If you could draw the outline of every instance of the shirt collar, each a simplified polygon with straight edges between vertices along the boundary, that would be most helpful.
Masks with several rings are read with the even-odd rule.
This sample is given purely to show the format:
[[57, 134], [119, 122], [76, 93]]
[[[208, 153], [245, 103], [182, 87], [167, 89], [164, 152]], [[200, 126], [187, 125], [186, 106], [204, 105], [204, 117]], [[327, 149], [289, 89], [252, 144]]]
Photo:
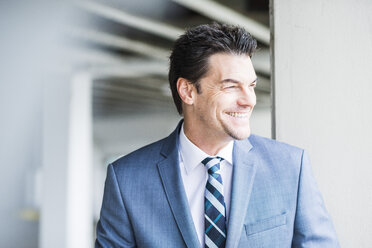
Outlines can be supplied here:
[[[187, 138], [184, 132], [184, 125], [182, 124], [180, 133], [179, 138], [179, 145], [180, 159], [183, 163], [186, 169], [186, 173], [190, 173], [194, 169], [200, 164], [202, 160], [209, 156], [210, 156], [195, 145]], [[225, 160], [232, 165], [232, 161], [233, 141], [231, 141], [215, 155], [221, 157]]]

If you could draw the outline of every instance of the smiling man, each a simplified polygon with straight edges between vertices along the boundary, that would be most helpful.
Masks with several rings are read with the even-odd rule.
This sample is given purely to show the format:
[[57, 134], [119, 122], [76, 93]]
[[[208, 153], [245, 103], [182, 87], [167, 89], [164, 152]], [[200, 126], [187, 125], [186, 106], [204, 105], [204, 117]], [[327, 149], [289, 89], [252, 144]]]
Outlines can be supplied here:
[[194, 83], [185, 78], [181, 77], [177, 78], [177, 91], [183, 103], [182, 108], [184, 115], [184, 130], [187, 138], [194, 144], [208, 154], [215, 155], [221, 149], [234, 139], [241, 140], [250, 136], [250, 124], [249, 120], [253, 109], [256, 103], [256, 99], [254, 88], [256, 86], [257, 78], [249, 54], [232, 54], [220, 52], [210, 56], [208, 65], [209, 69], [202, 78], [198, 82], [198, 88], [195, 87]]
[[97, 226], [96, 247], [214, 247], [322, 247], [339, 247], [334, 229], [312, 175], [309, 161], [306, 154], [302, 149], [251, 134], [249, 121], [256, 102], [255, 87], [258, 80], [250, 58], [256, 49], [256, 40], [242, 28], [227, 25], [214, 24], [198, 26], [190, 29], [176, 41], [170, 59], [169, 80], [173, 98], [178, 111], [184, 117], [170, 136], [140, 149], [109, 164], [100, 219]]

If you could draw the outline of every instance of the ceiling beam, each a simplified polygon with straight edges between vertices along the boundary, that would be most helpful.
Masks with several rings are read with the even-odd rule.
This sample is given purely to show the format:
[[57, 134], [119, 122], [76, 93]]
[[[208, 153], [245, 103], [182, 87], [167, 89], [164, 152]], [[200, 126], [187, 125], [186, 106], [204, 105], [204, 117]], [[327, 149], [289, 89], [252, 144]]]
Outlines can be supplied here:
[[87, 72], [95, 79], [119, 78], [122, 77], [122, 78], [133, 77], [133, 78], [137, 77], [141, 77], [155, 75], [162, 75], [166, 76], [168, 71], [167, 64], [158, 63], [150, 62], [142, 62], [144, 63], [133, 64], [125, 63], [119, 64], [115, 64], [107, 66], [91, 67], [87, 68]]
[[128, 51], [137, 53], [138, 54], [154, 58], [159, 60], [168, 61], [169, 51], [146, 43], [130, 39], [120, 36], [109, 34], [99, 31], [80, 28], [75, 28], [70, 30], [70, 35], [71, 35], [84, 41], [87, 41], [114, 48]]
[[105, 5], [90, 1], [85, 1], [83, 2], [77, 2], [78, 6], [87, 11], [95, 14], [110, 20], [144, 31], [170, 40], [176, 40], [184, 31], [171, 25], [150, 19], [133, 15], [121, 10]]
[[171, 0], [185, 7], [195, 11], [214, 20], [224, 23], [227, 23], [244, 27], [248, 31], [258, 40], [267, 45], [271, 44], [270, 43], [270, 29], [264, 25], [233, 10], [212, 0], [197, 0], [199, 1], [191, 0]]

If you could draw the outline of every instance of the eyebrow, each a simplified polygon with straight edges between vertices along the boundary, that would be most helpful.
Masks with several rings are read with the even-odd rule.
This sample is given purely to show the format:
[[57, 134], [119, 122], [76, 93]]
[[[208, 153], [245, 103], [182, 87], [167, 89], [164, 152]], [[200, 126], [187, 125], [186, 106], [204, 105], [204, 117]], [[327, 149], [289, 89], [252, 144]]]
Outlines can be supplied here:
[[[237, 80], [228, 78], [227, 79], [223, 79], [221, 82], [221, 83], [225, 83], [229, 82], [238, 84], [241, 83]], [[257, 78], [250, 83], [252, 84], [253, 83], [257, 83], [258, 82], [258, 78]]]

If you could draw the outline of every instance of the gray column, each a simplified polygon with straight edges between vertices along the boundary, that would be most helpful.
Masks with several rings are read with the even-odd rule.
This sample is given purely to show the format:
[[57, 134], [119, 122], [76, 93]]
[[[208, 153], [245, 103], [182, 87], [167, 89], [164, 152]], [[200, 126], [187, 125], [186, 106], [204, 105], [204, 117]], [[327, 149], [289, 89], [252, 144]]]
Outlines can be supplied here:
[[372, 2], [367, 0], [354, 1], [346, 0], [314, 0], [310, 1], [276, 0], [272, 4], [273, 9], [272, 28], [274, 41], [273, 80], [274, 78], [275, 131], [277, 139], [305, 148], [310, 154], [313, 166], [314, 173], [324, 197], [326, 205], [333, 219], [342, 247], [371, 247], [372, 241], [370, 230], [372, 223], [372, 125]]

